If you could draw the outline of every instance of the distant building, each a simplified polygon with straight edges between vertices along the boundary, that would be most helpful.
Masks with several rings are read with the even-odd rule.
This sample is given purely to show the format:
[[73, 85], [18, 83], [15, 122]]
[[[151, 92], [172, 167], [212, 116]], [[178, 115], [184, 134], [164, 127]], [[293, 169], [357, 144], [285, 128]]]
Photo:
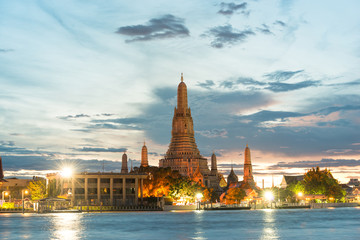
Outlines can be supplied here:
[[242, 188], [249, 189], [258, 189], [254, 180], [253, 174], [252, 173], [252, 169], [251, 156], [250, 149], [247, 143], [244, 153], [244, 174], [243, 181], [240, 183]]
[[139, 166], [143, 167], [147, 167], [149, 166], [148, 161], [148, 153], [147, 148], [145, 144], [145, 141], [144, 144], [142, 148], [141, 155], [141, 165]]
[[347, 184], [348, 186], [353, 187], [359, 187], [360, 185], [359, 179], [358, 179], [352, 178], [354, 179], [350, 179], [350, 180]]
[[53, 197], [62, 196], [71, 199], [73, 205], [94, 205], [119, 206], [138, 205], [142, 202], [143, 196], [143, 180], [147, 178], [147, 174], [117, 173], [99, 173], [101, 172], [93, 173], [84, 172], [75, 174], [69, 178], [64, 178], [58, 173], [47, 175], [47, 186], [49, 190], [49, 197]]
[[121, 173], [128, 173], [127, 157], [127, 154], [124, 152], [122, 156], [122, 164]]
[[233, 169], [233, 167], [231, 167], [231, 170], [227, 178], [227, 186], [233, 185], [234, 184], [238, 184], [238, 177], [235, 173]]
[[294, 183], [296, 183], [303, 180], [304, 179], [304, 175], [290, 176], [284, 175], [282, 181], [280, 185], [281, 188], [285, 188], [291, 184]]
[[251, 157], [250, 149], [247, 143], [244, 153], [244, 172], [243, 181], [239, 182], [238, 177], [235, 173], [232, 166], [231, 169], [229, 176], [228, 174], [227, 184], [228, 186], [236, 184], [238, 186], [244, 189], [251, 189], [255, 190], [259, 189], [256, 185], [252, 172], [252, 168]]
[[173, 170], [178, 171], [181, 175], [190, 177], [191, 178], [196, 177], [196, 179], [206, 186], [215, 188], [219, 186], [219, 182], [221, 177], [217, 170], [215, 153], [212, 157], [212, 161], [211, 172], [209, 169], [207, 159], [202, 156], [195, 142], [193, 121], [190, 108], [188, 106], [187, 91], [187, 87], [183, 80], [183, 76], [181, 74], [181, 81], [178, 86], [177, 97], [177, 107], [175, 107], [172, 125], [171, 140], [168, 150], [163, 159], [159, 160], [159, 167], [169, 167]]

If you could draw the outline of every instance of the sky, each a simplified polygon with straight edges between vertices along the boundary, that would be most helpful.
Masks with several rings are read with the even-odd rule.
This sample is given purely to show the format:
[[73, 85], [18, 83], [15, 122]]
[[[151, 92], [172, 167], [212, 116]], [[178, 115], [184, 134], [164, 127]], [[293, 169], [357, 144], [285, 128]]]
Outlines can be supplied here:
[[359, 1], [302, 1], [290, 0], [206, 1], [82, 1], [12, 1], [0, 0], [0, 150], [6, 177], [24, 177], [39, 176], [59, 170], [64, 163], [74, 165], [77, 171], [121, 171], [121, 155], [125, 150], [134, 167], [138, 166], [144, 140], [148, 148], [150, 165], [158, 166], [158, 162], [166, 151], [171, 137], [171, 123], [176, 100], [176, 92], [182, 72], [188, 89], [188, 96], [194, 122], [196, 141], [202, 155], [209, 159], [213, 151], [217, 154], [218, 167], [226, 176], [232, 165], [241, 180], [245, 147], [248, 142], [251, 152], [255, 179], [259, 184], [263, 178], [268, 186], [274, 177], [275, 184], [279, 184], [283, 175], [303, 174], [310, 167], [330, 168], [334, 176], [341, 182], [348, 182], [350, 178], [360, 178], [360, 28]]

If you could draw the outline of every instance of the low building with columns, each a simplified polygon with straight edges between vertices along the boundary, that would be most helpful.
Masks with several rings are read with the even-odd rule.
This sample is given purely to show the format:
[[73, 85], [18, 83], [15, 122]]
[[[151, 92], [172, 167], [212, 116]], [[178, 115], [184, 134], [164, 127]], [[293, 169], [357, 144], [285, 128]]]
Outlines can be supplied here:
[[147, 174], [135, 173], [127, 173], [97, 172], [85, 172], [81, 173], [76, 173], [69, 177], [68, 178], [64, 177], [59, 173], [47, 174], [47, 185], [48, 193], [50, 197], [64, 196], [72, 201], [72, 205], [78, 206], [93, 205], [116, 206], [133, 206], [140, 205], [143, 201], [143, 180], [147, 178]]

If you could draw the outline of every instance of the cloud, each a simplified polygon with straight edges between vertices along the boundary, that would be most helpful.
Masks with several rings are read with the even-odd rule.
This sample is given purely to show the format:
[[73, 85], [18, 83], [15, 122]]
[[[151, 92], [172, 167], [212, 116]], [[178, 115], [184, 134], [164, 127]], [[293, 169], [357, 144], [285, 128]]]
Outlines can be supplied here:
[[98, 148], [88, 147], [84, 147], [82, 148], [71, 148], [74, 150], [84, 152], [126, 152], [127, 150], [127, 148]]
[[283, 71], [279, 70], [281, 71], [277, 71], [263, 75], [267, 78], [272, 81], [284, 81], [288, 80], [294, 76], [299, 73], [304, 72], [304, 70], [292, 71]]
[[233, 80], [227, 80], [223, 81], [220, 83], [220, 87], [231, 89], [236, 89], [236, 87], [240, 84], [247, 86], [263, 86], [267, 84], [266, 82], [262, 82], [252, 79], [254, 78], [242, 77], [237, 78], [239, 79]]
[[0, 49], [0, 53], [6, 53], [14, 51], [13, 49]]
[[[11, 176], [23, 175], [29, 177], [29, 172], [30, 174], [34, 171], [44, 171], [57, 172], [61, 170], [62, 166], [67, 165], [72, 165], [75, 169], [76, 172], [84, 172], [82, 171], [95, 172], [102, 171], [104, 165], [104, 170], [107, 171], [120, 172], [121, 168], [121, 162], [120, 160], [121, 156], [119, 156], [119, 161], [113, 161], [97, 159], [87, 160], [80, 159], [76, 159], [54, 160], [48, 157], [40, 156], [2, 156], [3, 163], [3, 167], [5, 172], [5, 177], [10, 177], [7, 172], [17, 171], [13, 172]], [[133, 166], [137, 166], [141, 164], [138, 160], [133, 160]], [[130, 166], [129, 162], [127, 166]], [[41, 172], [37, 173], [40, 174]]]
[[269, 86], [265, 88], [274, 92], [283, 92], [296, 90], [300, 89], [314, 86], [318, 86], [320, 83], [319, 81], [315, 81], [307, 80], [309, 81], [304, 81], [296, 83], [291, 84], [287, 83], [273, 82], [268, 82]]
[[222, 2], [220, 5], [221, 9], [217, 12], [220, 14], [225, 15], [233, 15], [236, 11], [241, 10], [243, 11], [239, 12], [245, 15], [249, 15], [249, 11], [245, 11], [247, 7], [247, 3], [246, 2], [240, 3], [242, 4], [230, 3], [226, 3]]
[[278, 25], [282, 27], [285, 27], [287, 25], [282, 21], [278, 20], [276, 21], [272, 24], [277, 25]]
[[258, 31], [264, 34], [271, 35], [273, 35], [273, 32], [271, 32], [269, 26], [265, 24], [262, 24], [262, 26], [257, 28]]
[[119, 27], [116, 33], [127, 36], [131, 37], [131, 39], [126, 40], [127, 43], [138, 41], [148, 41], [158, 39], [163, 39], [181, 37], [185, 37], [189, 36], [189, 31], [184, 24], [184, 19], [176, 17], [170, 14], [162, 16], [158, 18], [154, 18], [150, 19], [148, 23], [144, 25], [133, 25], [129, 26]]
[[360, 79], [356, 79], [358, 80], [342, 83], [330, 84], [326, 86], [355, 86], [360, 85]]
[[308, 168], [317, 167], [317, 166], [321, 168], [344, 167], [356, 167], [360, 166], [360, 160], [350, 159], [322, 159], [319, 161], [306, 161], [286, 162], [279, 162], [276, 164], [269, 167], [269, 169], [279, 169], [284, 168], [288, 169], [293, 168]]
[[90, 116], [91, 115], [83, 114], [78, 114], [76, 115], [71, 115], [57, 117], [60, 119], [65, 120], [80, 118], [89, 118]]
[[241, 31], [233, 28], [229, 23], [228, 25], [220, 26], [215, 27], [204, 33], [202, 36], [207, 37], [213, 38], [213, 41], [211, 42], [211, 46], [215, 48], [222, 48], [226, 45], [229, 46], [233, 45], [239, 42], [243, 42], [250, 36], [255, 34], [253, 31], [249, 29]]
[[227, 138], [227, 136], [228, 132], [224, 129], [211, 129], [213, 130], [209, 130], [197, 131], [196, 132], [205, 137], [210, 138], [219, 138], [217, 137], [223, 138]]
[[198, 82], [197, 86], [199, 86], [206, 89], [211, 89], [214, 85], [215, 87], [215, 83], [211, 80], [207, 80], [204, 82]]
[[7, 154], [11, 153], [12, 154], [39, 154], [44, 153], [46, 152], [36, 151], [31, 150], [21, 147], [17, 147], [13, 141], [0, 141], [0, 152]]
[[[239, 85], [255, 87], [259, 87], [261, 88], [256, 88], [257, 90], [264, 89], [271, 90], [269, 91], [276, 92], [280, 92], [291, 91], [300, 89], [314, 86], [318, 86], [320, 85], [320, 81], [313, 81], [309, 80], [296, 83], [292, 83], [270, 82], [263, 82], [255, 80], [251, 78], [250, 78], [241, 77], [236, 80], [226, 80], [221, 82], [219, 86], [223, 88], [232, 89], [236, 89]], [[249, 88], [252, 89], [256, 89], [254, 88]]]

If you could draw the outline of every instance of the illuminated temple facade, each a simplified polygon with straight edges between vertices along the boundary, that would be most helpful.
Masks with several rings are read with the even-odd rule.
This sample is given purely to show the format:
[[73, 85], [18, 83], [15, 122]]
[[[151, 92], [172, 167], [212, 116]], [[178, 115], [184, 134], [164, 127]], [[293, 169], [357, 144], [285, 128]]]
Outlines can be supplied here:
[[181, 81], [178, 86], [177, 97], [177, 107], [175, 107], [172, 125], [171, 140], [169, 147], [164, 158], [159, 161], [159, 167], [169, 167], [173, 170], [177, 170], [182, 175], [192, 178], [208, 187], [214, 187], [218, 186], [218, 175], [215, 154], [212, 158], [212, 166], [210, 172], [207, 159], [202, 156], [195, 142], [193, 120], [191, 114], [191, 110], [188, 106], [187, 91], [187, 87], [183, 80], [183, 76], [181, 74]]

